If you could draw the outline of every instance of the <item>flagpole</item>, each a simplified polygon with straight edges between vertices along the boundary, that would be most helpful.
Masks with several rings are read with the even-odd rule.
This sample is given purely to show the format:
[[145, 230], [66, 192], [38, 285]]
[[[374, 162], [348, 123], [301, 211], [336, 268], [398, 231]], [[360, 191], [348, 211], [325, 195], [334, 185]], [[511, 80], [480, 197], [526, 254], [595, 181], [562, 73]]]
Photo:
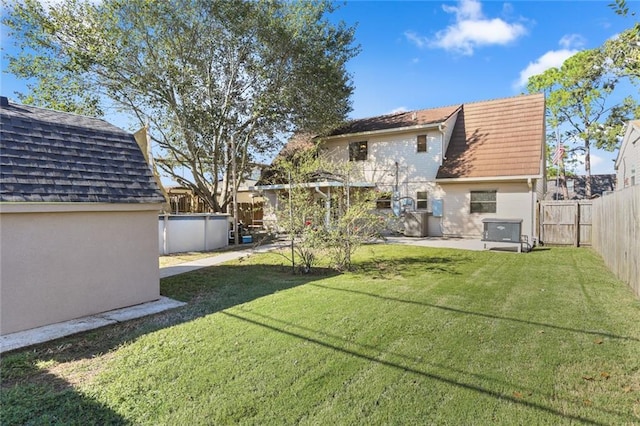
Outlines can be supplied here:
[[[560, 160], [558, 160], [558, 171], [556, 174], [556, 194], [555, 199], [558, 200], [558, 191], [560, 188]], [[560, 146], [560, 133], [558, 130], [558, 126], [556, 126], [556, 155], [558, 155], [558, 150]], [[555, 159], [555, 154], [554, 157]]]

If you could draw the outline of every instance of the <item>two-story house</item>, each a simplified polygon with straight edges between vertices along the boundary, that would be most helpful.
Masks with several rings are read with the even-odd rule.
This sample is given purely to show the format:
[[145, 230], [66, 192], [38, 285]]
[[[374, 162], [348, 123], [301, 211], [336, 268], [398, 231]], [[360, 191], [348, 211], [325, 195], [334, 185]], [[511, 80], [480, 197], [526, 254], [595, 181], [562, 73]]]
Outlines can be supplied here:
[[[480, 238], [483, 228], [482, 220], [486, 218], [522, 219], [522, 234], [532, 241], [537, 237], [536, 226], [537, 201], [542, 198], [544, 186], [545, 101], [542, 93], [381, 116], [355, 120], [323, 137], [315, 138], [323, 154], [336, 161], [355, 162], [360, 176], [352, 176], [351, 181], [360, 186], [373, 186], [382, 194], [388, 194], [389, 201], [379, 200], [378, 207], [390, 209], [397, 213], [403, 210], [428, 212], [428, 236]], [[266, 198], [276, 198], [267, 191]], [[264, 187], [268, 190], [277, 190], [277, 187]]]

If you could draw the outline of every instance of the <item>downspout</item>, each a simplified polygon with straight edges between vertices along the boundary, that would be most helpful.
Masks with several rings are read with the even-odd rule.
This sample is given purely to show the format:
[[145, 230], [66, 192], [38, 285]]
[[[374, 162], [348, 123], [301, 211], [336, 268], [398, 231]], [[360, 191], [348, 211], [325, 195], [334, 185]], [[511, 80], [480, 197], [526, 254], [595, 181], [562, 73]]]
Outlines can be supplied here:
[[531, 200], [530, 209], [530, 219], [531, 227], [530, 231], [531, 239], [531, 246], [533, 246], [536, 238], [535, 229], [535, 219], [534, 206], [535, 206], [533, 186], [531, 178], [527, 178], [527, 183], [530, 193]]
[[445, 159], [445, 142], [444, 143], [445, 136], [445, 127], [444, 123], [440, 123], [438, 126], [438, 130], [441, 134], [441, 151], [440, 162], [440, 166], [442, 166], [443, 162], [444, 158]]
[[322, 196], [325, 200], [325, 229], [329, 230], [330, 224], [330, 215], [331, 201], [329, 196], [321, 191], [319, 187], [315, 186], [315, 191]]
[[[443, 122], [438, 125], [438, 129], [441, 134], [441, 147], [440, 166], [442, 166], [445, 158], [445, 146], [444, 148], [445, 143], [444, 138], [445, 140], [445, 126]], [[444, 209], [443, 207], [442, 212], [442, 213], [440, 217], [440, 227], [441, 235], [445, 236], [444, 235]]]

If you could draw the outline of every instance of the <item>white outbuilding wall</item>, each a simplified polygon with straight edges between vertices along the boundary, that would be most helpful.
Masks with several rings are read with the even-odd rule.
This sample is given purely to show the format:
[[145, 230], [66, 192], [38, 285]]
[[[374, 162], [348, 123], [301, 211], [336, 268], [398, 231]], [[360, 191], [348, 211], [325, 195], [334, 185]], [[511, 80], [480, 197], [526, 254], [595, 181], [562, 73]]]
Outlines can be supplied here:
[[159, 204], [118, 204], [30, 203], [14, 205], [4, 204], [0, 213], [0, 246], [2, 263], [0, 269], [0, 334], [6, 334], [156, 300], [160, 297], [157, 243], [158, 234], [157, 223]]

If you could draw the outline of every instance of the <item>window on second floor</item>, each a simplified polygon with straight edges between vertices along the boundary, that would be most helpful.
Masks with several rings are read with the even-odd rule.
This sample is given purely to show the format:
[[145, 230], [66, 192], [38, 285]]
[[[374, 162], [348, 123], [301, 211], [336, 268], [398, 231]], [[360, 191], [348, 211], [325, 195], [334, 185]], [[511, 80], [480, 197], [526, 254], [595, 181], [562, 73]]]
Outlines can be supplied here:
[[417, 138], [417, 152], [419, 153], [423, 152], [427, 152], [427, 136], [425, 135], [418, 135]]
[[426, 210], [428, 207], [428, 192], [426, 191], [418, 191], [416, 195], [416, 208], [422, 210]]
[[496, 213], [497, 209], [497, 191], [493, 190], [487, 191], [470, 191], [470, 213]]
[[363, 141], [359, 142], [353, 142], [349, 143], [349, 161], [366, 161], [368, 152], [368, 145], [367, 141]]

